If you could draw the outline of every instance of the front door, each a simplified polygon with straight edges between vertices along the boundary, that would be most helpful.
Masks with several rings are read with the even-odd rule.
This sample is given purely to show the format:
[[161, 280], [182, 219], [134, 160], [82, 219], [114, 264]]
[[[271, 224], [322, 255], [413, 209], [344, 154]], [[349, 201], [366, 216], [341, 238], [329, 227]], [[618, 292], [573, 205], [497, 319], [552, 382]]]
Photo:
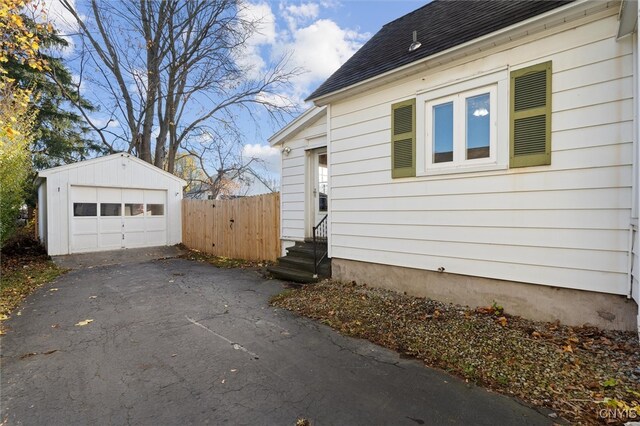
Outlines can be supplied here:
[[328, 210], [328, 179], [327, 156], [326, 148], [314, 150], [314, 171], [313, 188], [312, 192], [314, 207], [313, 222], [312, 226], [316, 226], [327, 214]]

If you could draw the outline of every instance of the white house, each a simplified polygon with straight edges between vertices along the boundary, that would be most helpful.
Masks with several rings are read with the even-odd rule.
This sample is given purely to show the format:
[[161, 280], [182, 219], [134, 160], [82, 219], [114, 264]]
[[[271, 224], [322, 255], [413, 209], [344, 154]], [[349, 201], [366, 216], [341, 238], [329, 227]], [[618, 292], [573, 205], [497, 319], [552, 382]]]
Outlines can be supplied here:
[[181, 200], [185, 181], [129, 154], [118, 153], [111, 155], [44, 170], [39, 173], [38, 202], [38, 233], [49, 255], [54, 255], [144, 247], [172, 245], [182, 242]]
[[639, 61], [637, 34], [637, 1], [461, 1], [436, 0], [386, 25], [308, 98], [316, 105], [269, 140], [282, 149], [282, 247], [309, 238], [316, 223], [328, 214], [328, 251], [335, 279], [368, 284], [470, 306], [501, 304], [511, 313], [542, 320], [556, 320], [575, 325], [588, 323], [607, 328], [631, 330], [638, 327], [638, 208]]

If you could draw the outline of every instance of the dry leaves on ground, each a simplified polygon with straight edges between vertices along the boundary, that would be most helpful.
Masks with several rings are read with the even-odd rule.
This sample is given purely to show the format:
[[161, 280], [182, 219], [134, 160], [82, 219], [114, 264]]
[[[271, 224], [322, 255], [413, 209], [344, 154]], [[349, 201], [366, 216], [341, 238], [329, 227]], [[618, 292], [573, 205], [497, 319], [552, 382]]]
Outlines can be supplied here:
[[[444, 369], [483, 386], [517, 397], [534, 405], [550, 408], [569, 421], [584, 424], [607, 423], [602, 410], [627, 410], [628, 414], [640, 413], [640, 347], [635, 333], [605, 331], [592, 327], [569, 327], [555, 323], [535, 322], [507, 314], [496, 304], [476, 310], [359, 285], [326, 281], [321, 283], [287, 291], [273, 298], [272, 304], [321, 321], [345, 334], [366, 339], [397, 351], [423, 360], [427, 365]], [[613, 421], [608, 423], [625, 423], [619, 419]]]

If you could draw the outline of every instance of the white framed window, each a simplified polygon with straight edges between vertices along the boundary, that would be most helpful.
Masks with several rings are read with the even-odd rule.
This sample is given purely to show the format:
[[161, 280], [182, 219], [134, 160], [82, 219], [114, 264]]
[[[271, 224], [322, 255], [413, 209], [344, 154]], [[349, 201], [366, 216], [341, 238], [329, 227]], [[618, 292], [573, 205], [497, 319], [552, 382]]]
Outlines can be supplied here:
[[416, 176], [423, 176], [486, 171], [507, 169], [509, 160], [508, 90], [509, 80], [507, 67], [448, 83], [426, 88], [416, 93]]
[[497, 84], [479, 88], [425, 102], [425, 138], [426, 170], [436, 169], [456, 168], [496, 163], [497, 153]]

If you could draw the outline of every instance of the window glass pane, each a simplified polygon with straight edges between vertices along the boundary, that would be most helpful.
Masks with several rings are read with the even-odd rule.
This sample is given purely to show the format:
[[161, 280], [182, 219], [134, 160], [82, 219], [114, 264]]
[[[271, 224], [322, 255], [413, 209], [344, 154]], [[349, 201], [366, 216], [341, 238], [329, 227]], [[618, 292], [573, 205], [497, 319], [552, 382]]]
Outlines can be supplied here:
[[453, 102], [441, 104], [433, 107], [433, 161], [435, 163], [449, 162], [453, 161]]
[[327, 203], [328, 181], [327, 154], [323, 153], [318, 155], [318, 188], [319, 192], [318, 205], [318, 210], [321, 212], [326, 212], [328, 207]]
[[490, 94], [486, 93], [466, 99], [466, 159], [470, 159], [485, 158], [490, 156], [490, 118], [491, 114], [490, 109]]
[[97, 203], [74, 203], [73, 206], [74, 216], [76, 217], [97, 216]]
[[147, 215], [154, 216], [160, 216], [164, 215], [164, 205], [162, 204], [147, 204]]
[[101, 203], [100, 206], [100, 216], [120, 216], [121, 214], [121, 204], [119, 203]]
[[129, 204], [125, 204], [125, 216], [143, 216], [144, 214], [144, 208], [143, 204], [133, 203]]

